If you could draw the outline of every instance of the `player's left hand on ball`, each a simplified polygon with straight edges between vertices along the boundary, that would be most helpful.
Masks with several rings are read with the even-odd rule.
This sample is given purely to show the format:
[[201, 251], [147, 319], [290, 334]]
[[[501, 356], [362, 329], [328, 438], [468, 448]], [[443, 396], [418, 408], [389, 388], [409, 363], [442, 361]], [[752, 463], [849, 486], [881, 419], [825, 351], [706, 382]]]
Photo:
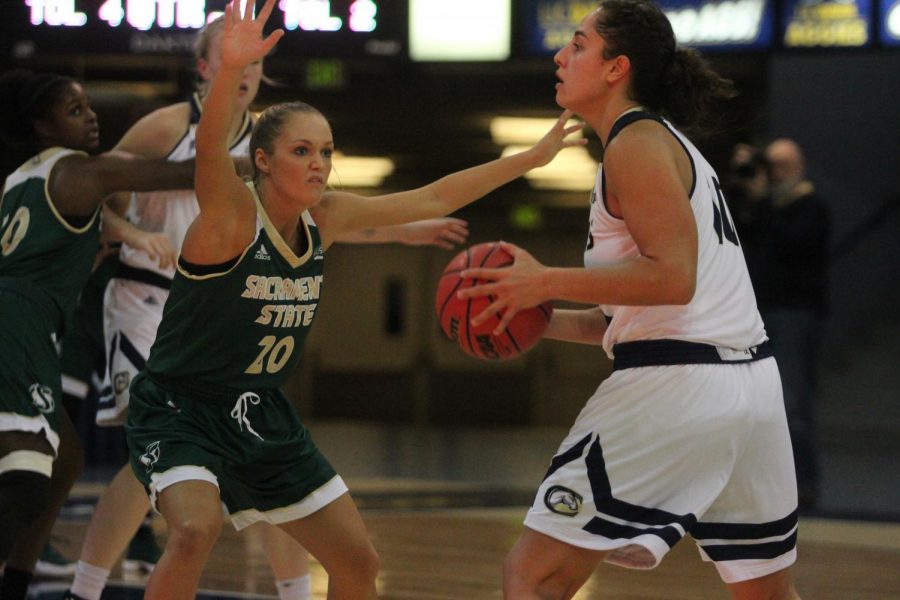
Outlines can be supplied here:
[[518, 311], [535, 306], [549, 299], [543, 296], [539, 284], [540, 276], [546, 268], [525, 250], [513, 244], [501, 241], [501, 248], [513, 256], [514, 261], [511, 266], [502, 268], [470, 268], [462, 271], [461, 276], [465, 279], [481, 279], [489, 282], [461, 290], [457, 295], [462, 299], [486, 296], [495, 296], [494, 301], [486, 308], [472, 318], [471, 324], [476, 327], [480, 325], [493, 315], [502, 314], [498, 327], [492, 332], [496, 335], [501, 334]]

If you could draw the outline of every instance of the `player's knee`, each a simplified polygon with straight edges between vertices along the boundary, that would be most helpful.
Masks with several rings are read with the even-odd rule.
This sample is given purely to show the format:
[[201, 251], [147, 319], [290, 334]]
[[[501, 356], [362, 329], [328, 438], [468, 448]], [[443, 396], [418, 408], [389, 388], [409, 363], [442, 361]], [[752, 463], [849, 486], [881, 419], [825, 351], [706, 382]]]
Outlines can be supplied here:
[[0, 554], [0, 561], [5, 560], [19, 533], [33, 523], [43, 512], [48, 506], [50, 494], [50, 478], [44, 474], [26, 470], [12, 470], [0, 474]]
[[50, 478], [43, 474], [32, 471], [22, 470], [15, 470], [0, 474], [0, 518], [5, 522], [24, 523], [30, 523], [46, 509], [49, 500], [50, 490]]
[[360, 562], [358, 566], [360, 577], [365, 579], [368, 582], [375, 582], [381, 565], [379, 555], [371, 544], [360, 553]]
[[380, 558], [373, 546], [367, 540], [365, 544], [357, 544], [342, 548], [340, 560], [329, 562], [327, 569], [330, 576], [341, 582], [341, 586], [350, 589], [366, 590], [374, 586], [380, 567]]
[[222, 527], [222, 518], [205, 518], [201, 517], [188, 519], [177, 522], [168, 522], [170, 533], [167, 547], [183, 556], [203, 555], [211, 549], [221, 533]]
[[521, 556], [514, 548], [504, 559], [502, 570], [503, 574], [503, 587], [505, 597], [514, 597], [521, 595], [520, 592], [531, 589], [530, 575], [534, 572], [527, 567]]
[[783, 570], [758, 578], [728, 585], [732, 600], [800, 600], [800, 596], [796, 592], [792, 580], [790, 569]]

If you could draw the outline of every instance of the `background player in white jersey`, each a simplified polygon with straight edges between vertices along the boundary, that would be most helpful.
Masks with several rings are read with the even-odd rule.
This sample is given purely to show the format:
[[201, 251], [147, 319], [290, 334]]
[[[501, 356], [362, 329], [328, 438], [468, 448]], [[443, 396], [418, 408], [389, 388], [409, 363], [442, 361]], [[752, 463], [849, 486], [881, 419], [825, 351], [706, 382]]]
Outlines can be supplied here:
[[797, 599], [788, 569], [796, 558], [796, 486], [778, 371], [767, 342], [741, 251], [715, 172], [691, 143], [669, 121], [686, 126], [709, 123], [716, 99], [731, 97], [731, 85], [712, 72], [695, 52], [677, 48], [669, 20], [651, 0], [606, 0], [584, 19], [569, 44], [557, 53], [556, 102], [588, 121], [606, 148], [593, 194], [585, 268], [548, 268], [522, 249], [506, 244], [516, 261], [508, 270], [469, 269], [461, 275], [491, 281], [460, 293], [463, 298], [492, 294], [495, 299], [473, 322], [478, 325], [490, 314], [503, 313], [498, 332], [518, 310], [555, 298], [595, 306], [585, 310], [556, 310], [546, 336], [561, 340], [602, 345], [614, 360], [614, 372], [589, 399], [551, 464], [525, 521], [525, 529], [505, 562], [504, 596], [511, 599], [572, 598], [602, 560], [632, 568], [653, 568], [687, 532], [698, 542], [702, 558], [713, 561], [734, 599]]
[[[223, 520], [219, 504], [224, 499], [238, 528], [260, 520], [273, 522], [312, 550], [329, 574], [329, 598], [374, 598], [378, 562], [355, 506], [340, 478], [321, 455], [278, 388], [297, 362], [318, 301], [326, 248], [343, 233], [443, 216], [533, 168], [547, 163], [560, 149], [578, 143], [564, 141], [569, 131], [563, 119], [531, 150], [457, 173], [417, 190], [368, 198], [349, 193], [326, 191], [333, 149], [330, 127], [320, 112], [300, 102], [275, 105], [264, 112], [252, 133], [251, 152], [255, 174], [252, 183], [244, 184], [229, 163], [227, 126], [239, 111], [234, 99], [246, 67], [266, 54], [284, 32], [278, 30], [262, 41], [262, 29], [276, 2], [267, 0], [258, 21], [251, 18], [255, 2], [249, 2], [242, 16], [235, 2], [226, 9], [221, 65], [213, 80], [197, 132], [197, 160], [203, 165], [195, 180], [200, 213], [187, 232], [169, 300], [145, 369], [132, 382], [126, 429], [134, 470], [169, 524], [167, 547], [147, 585], [147, 598], [190, 599]], [[156, 394], [171, 395], [172, 405], [186, 408], [174, 411]]]
[[[192, 189], [166, 192], [124, 195], [128, 220], [144, 231], [156, 234], [139, 247], [126, 240], [122, 244], [119, 269], [108, 287], [104, 304], [107, 357], [107, 377], [98, 408], [97, 423], [103, 426], [118, 426], [124, 422], [130, 381], [144, 365], [159, 326], [175, 268], [175, 261], [186, 231], [200, 211]], [[145, 493], [126, 463], [101, 496], [85, 536], [70, 595], [85, 600], [99, 600], [113, 566], [128, 546], [122, 565], [124, 570], [152, 571], [158, 556], [149, 516], [145, 517], [149, 504]], [[194, 157], [196, 132], [208, 83], [220, 67], [223, 18], [211, 22], [199, 33], [194, 55], [200, 83], [197, 91], [188, 101], [161, 108], [138, 121], [123, 137], [116, 148], [145, 156], [176, 161]], [[311, 596], [307, 554], [302, 547], [276, 527], [261, 523], [264, 550], [274, 573], [281, 600], [304, 600]], [[358, 232], [340, 237], [340, 242], [363, 243], [399, 242], [414, 245], [431, 244], [446, 248], [465, 241], [468, 232], [465, 220], [446, 218]], [[262, 60], [246, 67], [237, 95], [237, 110], [229, 130], [229, 150], [233, 157], [247, 157], [254, 116], [249, 110], [256, 97], [263, 75]]]

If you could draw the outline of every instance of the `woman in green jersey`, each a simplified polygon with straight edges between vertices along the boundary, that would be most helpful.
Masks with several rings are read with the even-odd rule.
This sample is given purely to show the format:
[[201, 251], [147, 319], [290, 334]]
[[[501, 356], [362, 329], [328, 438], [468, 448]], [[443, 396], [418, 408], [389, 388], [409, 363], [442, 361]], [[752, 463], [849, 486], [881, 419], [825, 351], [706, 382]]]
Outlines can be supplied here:
[[[121, 268], [106, 291], [104, 317], [106, 343], [100, 343], [101, 349], [108, 348], [106, 385], [98, 407], [97, 424], [105, 427], [122, 425], [129, 398], [127, 383], [143, 366], [159, 325], [183, 235], [199, 211], [193, 189], [135, 194], [123, 194], [130, 220], [146, 236], [157, 236], [154, 245], [137, 247], [130, 238], [122, 240]], [[145, 518], [149, 504], [144, 490], [126, 463], [115, 476], [99, 498], [82, 543], [81, 552], [67, 598], [75, 600], [99, 600], [113, 568], [125, 552], [122, 571], [151, 571], [159, 555], [150, 521]], [[115, 148], [146, 157], [178, 161], [194, 156], [194, 138], [210, 81], [218, 70], [224, 19], [220, 17], [210, 22], [199, 32], [195, 46], [196, 69], [199, 80], [196, 92], [187, 100], [157, 109], [139, 120], [123, 136]], [[262, 545], [274, 575], [280, 600], [308, 600], [312, 595], [306, 551], [277, 527], [260, 522]], [[341, 237], [340, 242], [365, 243], [395, 242], [412, 245], [434, 245], [447, 248], [466, 240], [467, 222], [449, 217], [384, 228], [372, 229]], [[254, 115], [250, 110], [264, 77], [262, 60], [245, 68], [229, 132], [230, 155], [246, 160]], [[105, 228], [113, 220], [105, 217]]]
[[173, 600], [193, 598], [208, 555], [221, 530], [223, 501], [237, 529], [262, 520], [275, 523], [305, 546], [329, 573], [329, 598], [374, 599], [378, 559], [345, 484], [315, 446], [279, 387], [295, 366], [322, 293], [325, 251], [341, 233], [444, 216], [553, 158], [560, 149], [579, 142], [567, 142], [566, 113], [540, 143], [525, 152], [462, 171], [415, 190], [368, 198], [349, 193], [326, 191], [334, 145], [329, 124], [317, 110], [301, 102], [276, 105], [263, 112], [253, 131], [249, 153], [256, 175], [247, 184], [236, 173], [228, 153], [227, 136], [244, 67], [272, 50], [282, 31], [262, 39], [262, 27], [276, 0], [268, 0], [255, 21], [251, 1], [243, 13], [227, 8], [221, 64], [209, 90], [197, 134], [197, 172], [195, 184], [200, 213], [187, 232], [164, 315], [145, 369], [133, 380], [126, 428], [133, 469], [167, 522], [169, 535], [164, 553], [148, 583], [145, 598]]
[[122, 152], [89, 156], [99, 145], [99, 122], [80, 83], [59, 75], [11, 71], [0, 77], [0, 140], [4, 146], [2, 173], [6, 177], [0, 206], [0, 562], [7, 562], [2, 593], [6, 599], [26, 587], [42, 544], [81, 467], [81, 451], [72, 425], [61, 408], [61, 376], [56, 344], [63, 333], [63, 325], [93, 265], [99, 242], [99, 207], [104, 197], [115, 191], [189, 187], [194, 164], [147, 161]]

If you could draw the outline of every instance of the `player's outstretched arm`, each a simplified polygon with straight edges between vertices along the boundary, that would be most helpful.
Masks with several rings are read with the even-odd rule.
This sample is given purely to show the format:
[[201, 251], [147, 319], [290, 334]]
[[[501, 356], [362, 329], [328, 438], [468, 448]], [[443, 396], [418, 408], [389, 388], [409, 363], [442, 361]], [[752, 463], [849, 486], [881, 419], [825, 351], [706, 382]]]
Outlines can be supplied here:
[[338, 237], [336, 242], [361, 244], [366, 243], [397, 243], [413, 246], [435, 246], [445, 249], [453, 249], [456, 245], [464, 243], [468, 236], [468, 223], [464, 220], [452, 217], [436, 218], [393, 226], [366, 229], [357, 232], [345, 233]]
[[123, 191], [148, 191], [191, 188], [194, 172], [194, 161], [172, 162], [163, 159], [149, 160], [122, 151], [111, 151], [97, 156], [78, 154], [62, 158], [52, 170], [48, 184], [50, 195], [56, 205], [69, 215], [87, 215], [93, 213], [104, 199], [112, 193]]
[[548, 164], [562, 149], [587, 143], [585, 139], [570, 139], [570, 135], [581, 129], [581, 125], [566, 125], [573, 113], [565, 111], [542, 139], [528, 150], [450, 174], [421, 188], [369, 198], [345, 192], [330, 192], [323, 195], [320, 205], [322, 216], [317, 219], [327, 244], [344, 233], [446, 216], [533, 169]]

